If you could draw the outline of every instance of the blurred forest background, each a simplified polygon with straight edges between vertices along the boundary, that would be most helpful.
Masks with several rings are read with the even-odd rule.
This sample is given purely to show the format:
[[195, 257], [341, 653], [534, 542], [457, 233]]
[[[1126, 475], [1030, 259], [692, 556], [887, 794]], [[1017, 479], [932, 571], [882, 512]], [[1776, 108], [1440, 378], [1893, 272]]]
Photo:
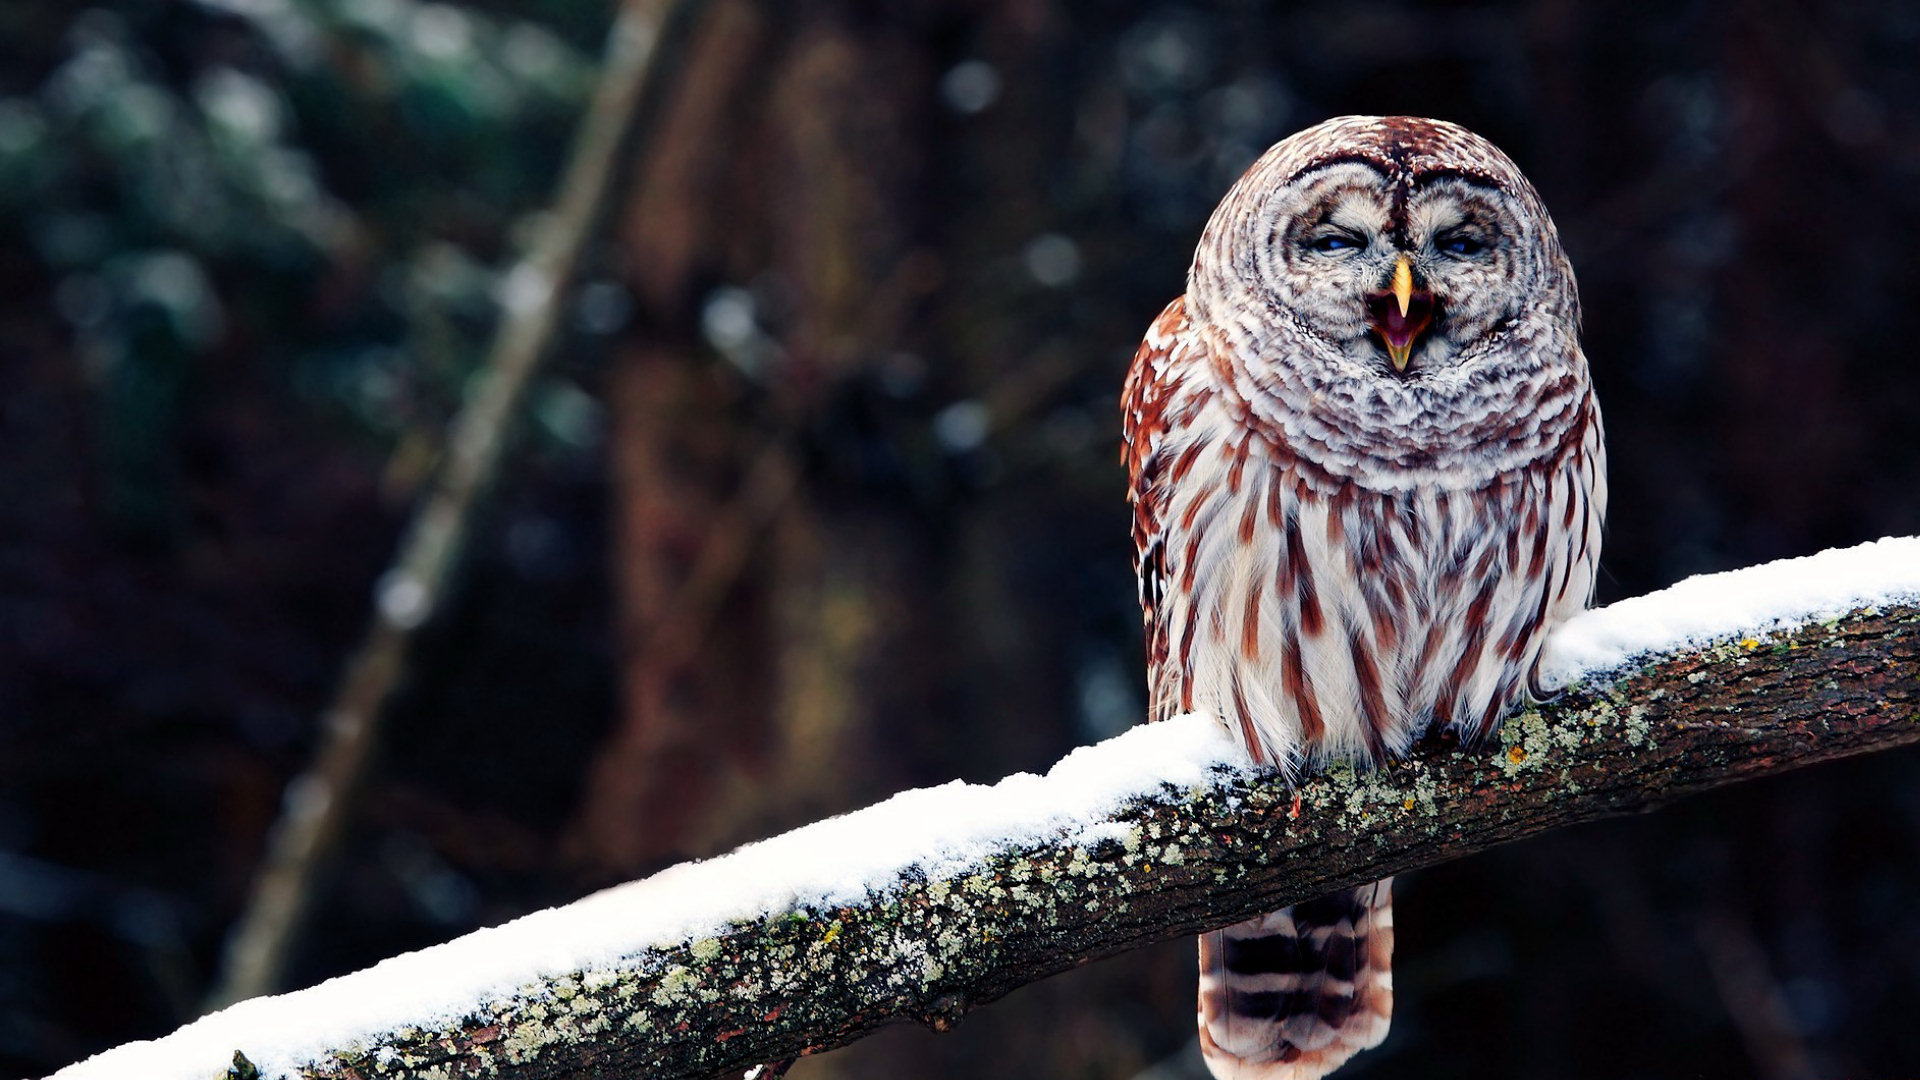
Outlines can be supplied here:
[[[912, 786], [1033, 769], [1136, 722], [1142, 677], [1115, 398], [1134, 344], [1182, 279], [1204, 217], [1247, 163], [1275, 139], [1335, 113], [1406, 112], [1459, 120], [1503, 145], [1543, 191], [1580, 275], [1594, 375], [1610, 424], [1614, 497], [1603, 601], [1696, 574], [1920, 529], [1920, 110], [1920, 6], [1891, 0], [1613, 5], [1587, 0], [1175, 4], [1148, 0], [712, 0], [701, 7], [593, 242], [449, 600], [422, 629], [285, 982], [296, 987]], [[432, 475], [597, 78], [612, 0], [108, 0], [74, 5], [0, 2], [0, 1074], [29, 1076], [192, 1019], [207, 995], [289, 781], [306, 768], [403, 528]], [[1342, 1077], [1909, 1076], [1920, 1055], [1920, 759], [1905, 751], [1728, 790], [1649, 817], [1574, 829], [1401, 879], [1394, 1035]], [[1175, 942], [1046, 981], [970, 1017], [950, 1036], [900, 1028], [796, 1066], [794, 1078], [1127, 1077], [1191, 1057], [1191, 946]]]

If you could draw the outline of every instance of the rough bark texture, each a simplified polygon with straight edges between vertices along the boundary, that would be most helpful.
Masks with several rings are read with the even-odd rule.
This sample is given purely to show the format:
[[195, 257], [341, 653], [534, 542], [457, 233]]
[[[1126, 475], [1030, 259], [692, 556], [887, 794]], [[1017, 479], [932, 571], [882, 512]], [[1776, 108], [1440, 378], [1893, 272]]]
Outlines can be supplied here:
[[707, 1077], [839, 1046], [893, 1020], [914, 1020], [945, 1030], [969, 1010], [1026, 983], [1091, 960], [1569, 824], [1650, 808], [1695, 792], [1824, 760], [1920, 741], [1920, 608], [1860, 612], [1783, 633], [1658, 656], [1607, 681], [1583, 682], [1555, 703], [1512, 717], [1495, 745], [1469, 750], [1429, 742], [1407, 760], [1365, 775], [1339, 768], [1290, 789], [1276, 779], [1222, 771], [1212, 784], [1136, 804], [1115, 815], [1127, 837], [1090, 847], [1060, 846], [1007, 850], [971, 876], [930, 881], [918, 868], [903, 868], [898, 884], [864, 906], [788, 912], [714, 937], [632, 957], [618, 970], [588, 972], [538, 985], [450, 1031], [406, 1029], [342, 1053], [307, 1075], [331, 1077]]

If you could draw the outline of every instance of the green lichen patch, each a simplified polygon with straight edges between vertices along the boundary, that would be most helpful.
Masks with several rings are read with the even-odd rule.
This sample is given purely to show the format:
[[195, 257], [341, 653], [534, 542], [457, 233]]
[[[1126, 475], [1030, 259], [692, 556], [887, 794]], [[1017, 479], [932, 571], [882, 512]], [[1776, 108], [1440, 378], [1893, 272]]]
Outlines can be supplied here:
[[689, 967], [676, 965], [665, 972], [657, 981], [651, 995], [652, 1002], [660, 1007], [686, 1003], [688, 998], [700, 984], [700, 975]]

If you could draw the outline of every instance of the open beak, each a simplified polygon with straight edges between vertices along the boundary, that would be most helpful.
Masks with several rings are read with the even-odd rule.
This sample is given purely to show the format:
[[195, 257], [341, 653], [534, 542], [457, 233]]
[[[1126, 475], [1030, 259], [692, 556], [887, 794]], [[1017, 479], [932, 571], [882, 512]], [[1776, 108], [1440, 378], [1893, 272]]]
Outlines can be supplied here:
[[1368, 304], [1370, 326], [1381, 336], [1396, 371], [1404, 372], [1409, 362], [1410, 352], [1418, 336], [1430, 326], [1434, 312], [1434, 299], [1429, 291], [1416, 288], [1410, 257], [1402, 253], [1397, 258], [1388, 290], [1369, 297]]

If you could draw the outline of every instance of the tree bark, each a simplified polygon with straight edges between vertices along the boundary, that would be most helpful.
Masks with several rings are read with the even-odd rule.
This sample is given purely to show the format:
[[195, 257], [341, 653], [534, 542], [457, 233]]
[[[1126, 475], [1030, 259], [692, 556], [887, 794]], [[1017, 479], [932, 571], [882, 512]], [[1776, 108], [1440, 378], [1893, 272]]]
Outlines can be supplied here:
[[933, 877], [913, 866], [861, 906], [779, 912], [721, 935], [628, 957], [614, 970], [584, 972], [526, 987], [513, 999], [446, 1031], [406, 1028], [363, 1042], [303, 1071], [312, 1077], [712, 1077], [839, 1046], [897, 1019], [947, 1029], [970, 1009], [1069, 967], [1566, 825], [1653, 808], [1686, 795], [1835, 758], [1920, 741], [1920, 607], [1900, 606], [1814, 623], [1793, 631], [1659, 654], [1508, 720], [1496, 744], [1464, 750], [1430, 739], [1405, 760], [1365, 774], [1341, 766], [1289, 788], [1278, 776], [1221, 769], [1207, 785], [1139, 801], [1112, 815], [1114, 839], [1083, 847], [1065, 843], [1007, 848], [958, 877]]

